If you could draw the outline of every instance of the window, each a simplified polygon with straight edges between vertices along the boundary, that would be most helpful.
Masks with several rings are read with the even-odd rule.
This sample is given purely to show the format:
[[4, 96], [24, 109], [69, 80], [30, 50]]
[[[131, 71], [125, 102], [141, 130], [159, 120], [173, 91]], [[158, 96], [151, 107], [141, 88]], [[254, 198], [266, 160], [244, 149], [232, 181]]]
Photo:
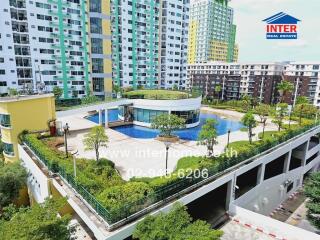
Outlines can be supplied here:
[[103, 59], [101, 59], [93, 58], [92, 61], [92, 73], [104, 73], [103, 68]]
[[68, 13], [75, 14], [80, 14], [80, 10], [76, 9], [72, 9], [68, 8], [67, 11]]
[[101, 0], [91, 0], [90, 3], [90, 12], [96, 12], [101, 13]]
[[44, 31], [49, 32], [53, 32], [53, 29], [50, 27], [38, 26], [38, 31]]
[[36, 7], [41, 8], [47, 9], [51, 9], [51, 5], [49, 4], [42, 3], [36, 2]]
[[4, 69], [0, 69], [0, 75], [5, 75], [5, 70]]
[[91, 33], [95, 33], [102, 34], [102, 20], [99, 18], [90, 18], [90, 29]]
[[3, 145], [4, 153], [11, 156], [14, 156], [14, 153], [13, 144], [10, 144], [3, 142]]
[[103, 40], [101, 39], [96, 38], [92, 38], [91, 41], [91, 47], [92, 53], [97, 54], [103, 54]]
[[66, 0], [69, 2], [79, 4], [80, 2], [80, 0]]
[[0, 114], [0, 125], [3, 127], [11, 127], [10, 116], [11, 115], [5, 114]]
[[52, 17], [50, 16], [39, 14], [37, 14], [37, 19], [41, 20], [45, 20], [52, 21]]
[[4, 58], [1, 57], [0, 59], [0, 63], [4, 63]]
[[40, 53], [47, 54], [54, 54], [54, 50], [52, 49], [40, 49]]
[[93, 81], [93, 91], [98, 92], [103, 92], [104, 90], [104, 78], [94, 78], [92, 79]]

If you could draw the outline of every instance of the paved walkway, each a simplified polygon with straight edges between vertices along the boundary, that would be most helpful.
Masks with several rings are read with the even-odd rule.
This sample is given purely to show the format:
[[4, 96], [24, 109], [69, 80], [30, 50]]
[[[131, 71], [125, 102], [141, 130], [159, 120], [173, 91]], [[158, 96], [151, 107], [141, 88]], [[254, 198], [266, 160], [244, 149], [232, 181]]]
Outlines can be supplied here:
[[303, 229], [311, 232], [318, 233], [318, 235], [320, 231], [315, 228], [307, 219], [307, 211], [306, 204], [308, 200], [305, 200], [292, 214], [287, 220], [286, 223]]
[[[107, 158], [114, 162], [117, 168], [120, 172], [123, 178], [127, 180], [134, 176], [145, 177], [151, 177], [165, 175], [166, 153], [164, 144], [154, 139], [141, 139], [131, 138], [121, 133], [111, 129], [106, 129], [106, 132], [109, 138], [108, 148], [102, 148], [100, 151], [100, 157]], [[202, 156], [206, 155], [206, 147], [197, 145], [197, 141], [187, 141], [181, 140], [177, 143], [172, 144], [169, 150], [168, 165], [168, 172], [172, 172], [175, 168], [179, 159], [184, 156]], [[82, 140], [87, 130], [86, 131], [73, 133], [69, 138], [69, 145], [78, 150], [79, 152], [77, 157], [84, 157], [86, 158], [95, 159], [94, 151], [85, 151]], [[248, 132], [236, 131], [230, 133], [230, 142], [242, 140], [248, 140]], [[215, 154], [222, 153], [227, 143], [227, 134], [218, 137], [218, 144], [214, 148]], [[213, 110], [204, 108], [206, 110], [221, 115], [226, 114], [230, 117], [240, 119], [243, 114], [241, 113], [230, 111]], [[266, 131], [276, 130], [276, 127], [269, 119], [266, 126]], [[70, 119], [69, 126], [77, 126], [80, 122], [84, 121], [91, 122], [84, 119], [76, 119], [75, 123]], [[262, 126], [260, 125], [254, 129], [254, 133], [256, 133], [255, 139], [257, 140], [259, 132], [262, 132]]]

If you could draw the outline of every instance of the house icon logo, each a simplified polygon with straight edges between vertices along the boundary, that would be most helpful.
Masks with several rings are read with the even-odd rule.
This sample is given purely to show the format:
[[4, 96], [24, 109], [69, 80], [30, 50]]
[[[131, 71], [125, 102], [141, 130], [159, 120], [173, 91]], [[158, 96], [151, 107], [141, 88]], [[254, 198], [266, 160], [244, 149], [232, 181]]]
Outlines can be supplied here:
[[297, 31], [298, 27], [298, 23], [300, 20], [287, 14], [283, 12], [274, 15], [270, 17], [263, 20], [263, 21], [267, 23], [266, 30], [266, 39], [297, 39], [298, 37]]

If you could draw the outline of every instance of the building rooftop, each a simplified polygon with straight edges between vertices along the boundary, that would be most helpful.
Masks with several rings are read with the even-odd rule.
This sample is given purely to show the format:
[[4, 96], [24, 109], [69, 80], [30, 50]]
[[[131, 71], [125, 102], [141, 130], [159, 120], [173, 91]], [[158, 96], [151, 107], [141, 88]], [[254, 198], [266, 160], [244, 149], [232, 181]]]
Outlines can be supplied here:
[[52, 94], [38, 94], [36, 95], [20, 95], [12, 96], [0, 97], [0, 103], [11, 102], [23, 101], [27, 100], [36, 99], [52, 97], [54, 97], [54, 95]]

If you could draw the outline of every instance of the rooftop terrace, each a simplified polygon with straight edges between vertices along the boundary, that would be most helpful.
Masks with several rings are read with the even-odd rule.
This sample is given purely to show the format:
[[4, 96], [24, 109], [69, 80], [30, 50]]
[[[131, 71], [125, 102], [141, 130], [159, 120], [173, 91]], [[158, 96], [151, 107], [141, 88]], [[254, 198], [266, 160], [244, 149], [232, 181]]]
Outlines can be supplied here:
[[160, 100], [172, 100], [185, 99], [194, 97], [196, 97], [186, 92], [169, 90], [135, 90], [137, 91], [132, 91], [124, 93], [123, 96], [124, 98], [135, 99], [141, 99]]

